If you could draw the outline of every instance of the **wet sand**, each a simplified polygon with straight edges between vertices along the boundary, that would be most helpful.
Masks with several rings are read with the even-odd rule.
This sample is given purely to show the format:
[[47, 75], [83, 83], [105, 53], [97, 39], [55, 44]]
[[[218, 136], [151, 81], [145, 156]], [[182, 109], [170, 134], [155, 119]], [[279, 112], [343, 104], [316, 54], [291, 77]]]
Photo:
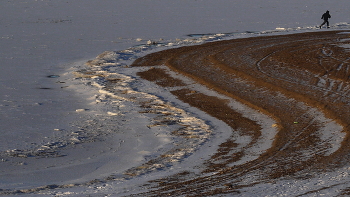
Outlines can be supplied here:
[[[150, 69], [139, 73], [142, 78], [152, 81], [163, 87], [178, 87], [171, 91], [174, 96], [224, 122], [232, 128], [232, 138], [221, 144], [215, 154], [201, 165], [206, 169], [199, 175], [194, 175], [188, 171], [166, 178], [150, 182], [151, 188], [150, 192], [139, 194], [148, 196], [177, 195], [202, 196], [227, 193], [238, 194], [240, 189], [261, 183], [274, 182], [281, 178], [308, 179], [319, 173], [324, 173], [340, 167], [347, 166], [350, 161], [349, 133], [350, 111], [349, 99], [350, 87], [349, 79], [350, 73], [350, 64], [349, 49], [343, 47], [350, 42], [350, 34], [339, 31], [327, 31], [276, 36], [266, 36], [213, 42], [200, 45], [183, 47], [162, 51], [145, 56], [136, 60], [131, 66], [151, 67]], [[173, 71], [189, 78], [221, 94], [243, 103], [253, 109], [274, 119], [277, 123], [270, 126], [278, 129], [271, 147], [252, 161], [236, 163], [244, 158], [245, 154], [244, 148], [254, 147], [262, 135], [262, 127], [258, 122], [244, 116], [232, 108], [227, 100], [207, 95], [187, 86], [180, 80], [169, 75], [162, 65], [166, 66]], [[239, 147], [234, 136], [235, 132], [248, 137], [252, 140], [244, 147]], [[251, 179], [250, 184], [242, 183], [242, 179]], [[342, 193], [346, 194], [347, 190]]]

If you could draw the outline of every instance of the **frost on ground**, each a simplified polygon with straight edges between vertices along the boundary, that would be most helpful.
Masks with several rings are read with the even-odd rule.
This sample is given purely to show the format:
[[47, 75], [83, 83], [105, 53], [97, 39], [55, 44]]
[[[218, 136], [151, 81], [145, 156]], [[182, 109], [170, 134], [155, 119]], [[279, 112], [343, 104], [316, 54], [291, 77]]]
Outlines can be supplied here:
[[[190, 59], [183, 59], [178, 56], [166, 63], [166, 55], [148, 67], [129, 66], [136, 58], [146, 57], [140, 61], [149, 62], [147, 54], [167, 49], [182, 50], [182, 45], [195, 47], [202, 43], [209, 45], [214, 41], [245, 37], [254, 37], [294, 33], [302, 29], [298, 28], [238, 34], [189, 35], [188, 39], [162, 43], [152, 41], [121, 51], [106, 51], [93, 60], [88, 61], [86, 66], [78, 66], [73, 73], [76, 92], [83, 92], [90, 105], [74, 110], [87, 120], [75, 123], [82, 129], [68, 134], [66, 138], [62, 138], [34, 150], [10, 150], [3, 154], [4, 161], [11, 165], [23, 165], [29, 174], [33, 171], [31, 164], [33, 159], [51, 158], [56, 160], [55, 166], [36, 166], [44, 176], [49, 173], [59, 176], [60, 168], [86, 169], [79, 174], [78, 170], [62, 182], [55, 182], [54, 178], [48, 181], [53, 184], [38, 182], [32, 187], [7, 184], [9, 188], [4, 188], [1, 194], [54, 195], [69, 196], [107, 193], [118, 196], [135, 194], [141, 196], [197, 194], [209, 195], [230, 193], [256, 197], [263, 191], [269, 190], [266, 195], [292, 195], [296, 185], [307, 185], [307, 188], [298, 190], [299, 194], [318, 192], [327, 182], [317, 182], [318, 179], [332, 179], [346, 173], [347, 167], [317, 176], [315, 172], [310, 172], [308, 176], [302, 171], [315, 156], [324, 157], [332, 156], [342, 148], [341, 144], [347, 136], [343, 131], [343, 125], [324, 114], [323, 108], [319, 108], [298, 97], [290, 97], [289, 93], [284, 91], [274, 94], [274, 89], [257, 83], [259, 77], [253, 79], [241, 73], [233, 73], [228, 77], [223, 74], [215, 83], [223, 79], [228, 86], [248, 87], [240, 92], [240, 98], [226, 93], [199, 80], [206, 77], [194, 76], [198, 74], [207, 75], [208, 68], [218, 63], [211, 56], [201, 59], [207, 52], [198, 53], [199, 47]], [[328, 90], [328, 96], [343, 95], [339, 92], [347, 87], [346, 81], [341, 83], [333, 78], [307, 71], [297, 78], [293, 73], [291, 68], [278, 64], [268, 67], [265, 61], [276, 60], [271, 57], [275, 52], [260, 59], [256, 65], [259, 76], [266, 75], [281, 81], [308, 87], [308, 80], [302, 76], [316, 76], [319, 80], [311, 86], [316, 90]], [[182, 61], [200, 65], [201, 60], [206, 61], [205, 72], [187, 74], [172, 68]], [[279, 107], [289, 105], [288, 110], [297, 111], [289, 117], [282, 117], [258, 105], [257, 101], [262, 102], [274, 103]], [[280, 152], [274, 152], [276, 147], [276, 138], [286, 126], [294, 132], [286, 142], [277, 145]], [[347, 180], [339, 178], [329, 190], [323, 189], [325, 193], [342, 188], [342, 193], [346, 192]], [[315, 146], [303, 147], [302, 141], [309, 130], [315, 130], [310, 139]], [[289, 157], [283, 153], [292, 149], [296, 149]], [[293, 166], [302, 166], [302, 170], [293, 171]], [[321, 53], [326, 57], [333, 58], [332, 53]], [[344, 96], [335, 98], [340, 101], [347, 101]], [[224, 67], [218, 67], [211, 71], [219, 72]], [[305, 180], [295, 179], [294, 175], [306, 178]], [[252, 61], [248, 58], [234, 61]], [[274, 72], [270, 69], [276, 67], [279, 73]], [[312, 28], [306, 28], [302, 31], [312, 31]], [[346, 40], [338, 44], [343, 47]], [[278, 163], [284, 156], [283, 164]], [[243, 121], [239, 127], [237, 120]], [[235, 121], [229, 118], [240, 117]], [[213, 106], [206, 109], [204, 105]], [[244, 99], [245, 94], [251, 96]], [[224, 114], [227, 118], [219, 118]], [[254, 96], [248, 92], [255, 92]], [[342, 186], [337, 186], [338, 181]]]
[[[92, 79], [86, 83], [91, 83], [92, 86], [97, 87], [100, 94], [96, 97], [96, 103], [100, 104], [106, 102], [110, 105], [116, 105], [116, 111], [108, 111], [106, 115], [115, 116], [124, 116], [128, 112], [123, 110], [126, 106], [134, 105], [139, 106], [139, 112], [140, 116], [147, 116], [149, 121], [145, 126], [149, 129], [140, 132], [149, 132], [154, 133], [155, 137], [170, 147], [165, 147], [161, 146], [162, 151], [155, 151], [162, 154], [158, 155], [151, 150], [141, 152], [151, 154], [147, 163], [131, 168], [123, 173], [130, 176], [135, 176], [156, 170], [160, 170], [172, 166], [174, 162], [179, 162], [193, 153], [199, 146], [207, 141], [211, 135], [211, 128], [204, 121], [192, 116], [182, 109], [176, 107], [171, 103], [163, 101], [158, 97], [148, 93], [138, 91], [135, 89], [140, 89], [141, 84], [131, 77], [118, 73], [108, 72], [105, 67], [111, 66], [110, 62], [97, 65], [91, 65], [90, 69], [77, 71], [76, 76]], [[110, 54], [106, 52], [103, 56], [97, 58], [105, 61]], [[159, 127], [166, 127], [166, 129], [159, 129]]]
[[[344, 32], [316, 32], [311, 33], [232, 40], [217, 42], [183, 48], [178, 48], [147, 55], [135, 61], [131, 66], [138, 67], [152, 67], [148, 70], [140, 73], [139, 75], [164, 87], [172, 88], [172, 83], [165, 83], [165, 78], [169, 81], [175, 81], [160, 67], [154, 67], [158, 65], [165, 65], [172, 70], [190, 78], [200, 84], [204, 85], [221, 94], [245, 104], [272, 119], [269, 128], [256, 118], [255, 114], [241, 116], [232, 111], [227, 111], [226, 101], [222, 100], [199, 93], [188, 87], [169, 90], [181, 100], [192, 105], [221, 120], [233, 128], [233, 136], [220, 145], [217, 153], [212, 156], [205, 164], [206, 168], [201, 176], [190, 178], [186, 175], [176, 175], [155, 180], [154, 189], [137, 195], [192, 195], [237, 194], [251, 196], [249, 188], [259, 186], [266, 182], [276, 182], [277, 186], [280, 179], [288, 179], [292, 182], [299, 182], [294, 180], [305, 179], [311, 182], [315, 181], [316, 174], [322, 174], [326, 168], [333, 172], [333, 167], [347, 169], [347, 158], [348, 151], [346, 147], [347, 135], [347, 118], [346, 113], [348, 107], [347, 94], [341, 93], [347, 86], [346, 80], [349, 75], [346, 69], [333, 69], [339, 68], [338, 63], [347, 64], [346, 51], [337, 46], [343, 44], [340, 37], [345, 39]], [[335, 80], [335, 83], [329, 83], [324, 87], [318, 86], [319, 73], [328, 80]], [[321, 191], [319, 186], [298, 191], [299, 194], [307, 194]], [[274, 192], [278, 195], [285, 193], [289, 194], [296, 191], [290, 191], [283, 192]], [[267, 143], [267, 148], [262, 151], [258, 150], [265, 145], [260, 142]], [[342, 187], [347, 188], [346, 178]], [[241, 110], [242, 115], [250, 110]], [[306, 56], [301, 60], [295, 56]], [[299, 75], [295, 75], [295, 69], [299, 71]], [[348, 189], [338, 192], [344, 194]], [[269, 143], [269, 139], [273, 139], [273, 143]], [[332, 188], [325, 192], [333, 192]], [[316, 59], [321, 57], [322, 61]]]

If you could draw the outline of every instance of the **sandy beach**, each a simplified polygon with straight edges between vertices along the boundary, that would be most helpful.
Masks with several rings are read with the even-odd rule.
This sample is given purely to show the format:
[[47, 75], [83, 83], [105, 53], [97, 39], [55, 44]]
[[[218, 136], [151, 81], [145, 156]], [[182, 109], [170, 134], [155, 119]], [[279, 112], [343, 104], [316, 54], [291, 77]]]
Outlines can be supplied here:
[[[90, 103], [88, 108], [77, 109], [77, 113], [87, 117], [81, 130], [71, 134], [71, 138], [64, 144], [58, 142], [52, 146], [46, 145], [35, 151], [27, 152], [17, 150], [8, 152], [6, 164], [15, 169], [14, 162], [25, 162], [22, 174], [18, 174], [7, 182], [14, 183], [23, 176], [34, 181], [33, 186], [26, 185], [0, 190], [1, 195], [11, 195], [23, 194], [27, 196], [44, 195], [75, 196], [107, 193], [111, 196], [209, 196], [220, 195], [257, 196], [264, 191], [266, 196], [281, 195], [308, 196], [316, 193], [349, 195], [349, 180], [347, 176], [349, 168], [349, 117], [349, 51], [350, 33], [346, 30], [319, 31], [278, 35], [266, 33], [244, 38], [226, 39], [223, 34], [209, 35], [171, 43], [149, 43], [121, 51], [105, 51], [70, 74], [75, 75], [76, 85], [71, 81], [68, 85], [85, 94]], [[60, 172], [75, 172], [68, 177]], [[26, 177], [33, 172], [41, 175]], [[54, 174], [51, 179], [45, 178], [48, 174]], [[55, 166], [48, 166], [50, 162], [56, 162]], [[35, 161], [45, 161], [39, 166]]]
[[[74, 137], [63, 146], [44, 148], [28, 153], [15, 151], [9, 152], [9, 160], [31, 162], [46, 158], [56, 162], [56, 167], [45, 167], [46, 163], [42, 163], [41, 176], [56, 174], [48, 184], [26, 188], [0, 190], [1, 194], [51, 195], [74, 196], [107, 193], [112, 196], [204, 196], [223, 195], [258, 196], [260, 192], [267, 192], [266, 196], [278, 194], [295, 194], [295, 189], [300, 196], [323, 192], [331, 194], [349, 195], [349, 180], [346, 175], [349, 168], [349, 119], [348, 115], [350, 86], [348, 80], [350, 75], [349, 52], [350, 32], [345, 30], [338, 30], [275, 35], [266, 34], [254, 37], [227, 39], [199, 44], [196, 38], [188, 45], [181, 44], [164, 50], [157, 49], [157, 43], [141, 45], [128, 51], [107, 51], [86, 62], [86, 66], [72, 73], [76, 80], [99, 93], [90, 98], [90, 108], [76, 111], [89, 117], [81, 131], [72, 133]], [[61, 167], [68, 168], [83, 166], [81, 173], [84, 177], [70, 180], [81, 175], [72, 174], [72, 178], [60, 175]], [[24, 164], [24, 175], [32, 173], [31, 165]], [[135, 60], [136, 54], [143, 50], [150, 51]], [[73, 160], [62, 153], [71, 154], [80, 161]], [[51, 157], [45, 153], [56, 153]], [[90, 154], [88, 160], [82, 159]], [[163, 44], [159, 44], [160, 49], [164, 48]], [[220, 40], [222, 35], [215, 35]]]
[[[240, 189], [262, 183], [273, 182], [281, 178], [309, 179], [317, 174], [348, 166], [349, 142], [349, 81], [349, 51], [346, 47], [349, 42], [349, 33], [339, 31], [329, 31], [277, 36], [269, 36], [214, 42], [196, 46], [182, 47], [163, 51], [145, 56], [135, 61], [131, 66], [149, 66], [149, 70], [137, 73], [143, 78], [152, 81], [163, 87], [178, 87], [172, 94], [181, 100], [223, 121], [231, 127], [233, 132], [231, 137], [225, 141], [211, 158], [203, 163], [206, 167], [202, 175], [189, 178], [190, 172], [185, 172], [162, 179], [153, 181], [154, 187], [151, 192], [143, 193], [139, 195], [158, 196], [167, 194], [174, 195], [205, 196], [217, 194], [234, 193], [238, 194]], [[270, 128], [278, 128], [271, 147], [254, 160], [234, 165], [248, 154], [246, 150], [254, 146], [263, 135], [263, 128], [258, 122], [244, 116], [230, 107], [229, 102], [220, 98], [209, 96], [190, 87], [181, 81], [169, 75], [161, 65], [166, 65], [166, 67], [228, 97], [239, 101], [276, 121]], [[235, 131], [250, 138], [250, 142], [244, 148], [238, 144], [234, 135]], [[244, 179], [251, 179], [251, 183], [246, 185], [240, 182]], [[347, 194], [346, 190], [341, 194]]]
[[[264, 1], [252, 0], [193, 0], [187, 1], [119, 0], [6, 0], [0, 8], [2, 13], [0, 39], [0, 195], [7, 196], [165, 196], [269, 196], [337, 196], [350, 194], [349, 138], [348, 117], [350, 26], [349, 1], [277, 0]], [[322, 14], [327, 10], [331, 11], [330, 28], [320, 28]]]

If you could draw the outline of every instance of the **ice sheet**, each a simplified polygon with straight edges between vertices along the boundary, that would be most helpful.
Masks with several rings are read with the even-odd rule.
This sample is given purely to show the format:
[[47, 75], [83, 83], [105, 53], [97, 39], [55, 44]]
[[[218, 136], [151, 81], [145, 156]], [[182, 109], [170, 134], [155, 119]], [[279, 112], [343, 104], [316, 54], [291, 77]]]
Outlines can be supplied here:
[[[0, 21], [1, 28], [0, 37], [0, 61], [1, 65], [0, 80], [0, 149], [1, 153], [0, 174], [0, 189], [11, 189], [32, 188], [54, 184], [60, 185], [76, 183], [80, 184], [99, 178], [119, 175], [122, 171], [142, 164], [145, 160], [155, 158], [154, 150], [160, 150], [174, 140], [167, 134], [168, 130], [160, 127], [148, 128], [152, 119], [134, 111], [138, 107], [131, 104], [121, 104], [115, 101], [107, 104], [109, 95], [99, 91], [99, 87], [93, 86], [87, 81], [75, 80], [72, 73], [84, 67], [86, 61], [105, 51], [121, 51], [126, 61], [119, 62], [121, 66], [129, 64], [133, 59], [146, 53], [168, 48], [217, 40], [243, 37], [304, 32], [317, 30], [316, 26], [322, 22], [320, 17], [328, 8], [332, 14], [331, 23], [332, 29], [349, 29], [349, 3], [345, 1], [320, 1], [304, 0], [288, 1], [226, 0], [210, 1], [206, 0], [194, 1], [159, 1], [143, 0], [131, 1], [57, 0], [9, 0], [2, 3], [0, 9], [3, 16]], [[187, 116], [206, 122], [215, 133], [201, 148], [193, 152], [191, 160], [185, 160], [171, 167], [165, 172], [158, 172], [144, 179], [136, 179], [129, 182], [112, 182], [107, 185], [72, 187], [53, 192], [59, 195], [80, 195], [102, 193], [115, 193], [117, 189], [140, 183], [148, 179], [164, 176], [186, 168], [192, 168], [195, 164], [196, 159], [204, 159], [212, 154], [210, 146], [216, 146], [226, 138], [230, 129], [224, 124], [174, 99], [164, 90], [159, 89], [145, 82], [145, 90], [161, 95], [181, 110], [186, 109]], [[275, 195], [282, 190], [277, 183], [271, 195]], [[166, 43], [161, 46], [148, 46], [147, 41], [151, 43]], [[137, 53], [134, 49], [136, 45], [147, 52]], [[52, 190], [43, 190], [42, 194], [50, 195]], [[251, 193], [259, 193], [260, 189], [253, 189]], [[327, 182], [327, 175], [319, 175]], [[98, 84], [98, 77], [93, 80]], [[262, 188], [270, 188], [264, 184]], [[147, 130], [151, 133], [140, 132]]]

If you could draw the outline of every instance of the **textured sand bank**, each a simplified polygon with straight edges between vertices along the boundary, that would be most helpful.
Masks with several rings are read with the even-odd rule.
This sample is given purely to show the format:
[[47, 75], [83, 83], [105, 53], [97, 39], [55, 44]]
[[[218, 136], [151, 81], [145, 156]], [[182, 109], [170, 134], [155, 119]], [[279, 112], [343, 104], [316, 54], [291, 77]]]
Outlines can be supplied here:
[[[290, 177], [301, 179], [307, 179], [317, 174], [347, 165], [349, 161], [348, 155], [350, 151], [349, 144], [349, 97], [350, 85], [348, 81], [350, 76], [349, 53], [346, 46], [349, 42], [349, 34], [337, 31], [329, 31], [278, 36], [269, 36], [214, 42], [196, 46], [182, 47], [163, 51], [148, 55], [135, 61], [132, 66], [149, 66], [153, 68], [138, 74], [142, 77], [165, 87], [177, 87], [172, 93], [183, 101], [188, 103], [225, 122], [233, 128], [232, 138], [227, 139], [210, 159], [203, 164], [207, 167], [200, 176], [192, 176], [185, 172], [165, 179], [155, 181], [154, 189], [148, 195], [170, 194], [175, 195], [209, 195], [223, 193], [237, 193], [239, 189], [260, 183], [273, 182], [279, 178]], [[214, 90], [221, 94], [232, 98], [274, 119], [278, 123], [271, 125], [271, 129], [278, 128], [271, 147], [255, 159], [244, 162], [244, 158], [248, 154], [245, 150], [255, 146], [259, 146], [258, 142], [266, 131], [258, 122], [244, 116], [230, 107], [229, 103], [222, 99], [210, 96], [184, 85], [180, 80], [171, 77], [160, 65], [164, 65], [172, 70]], [[235, 132], [250, 138], [250, 142], [244, 147], [240, 147], [235, 141]]]

